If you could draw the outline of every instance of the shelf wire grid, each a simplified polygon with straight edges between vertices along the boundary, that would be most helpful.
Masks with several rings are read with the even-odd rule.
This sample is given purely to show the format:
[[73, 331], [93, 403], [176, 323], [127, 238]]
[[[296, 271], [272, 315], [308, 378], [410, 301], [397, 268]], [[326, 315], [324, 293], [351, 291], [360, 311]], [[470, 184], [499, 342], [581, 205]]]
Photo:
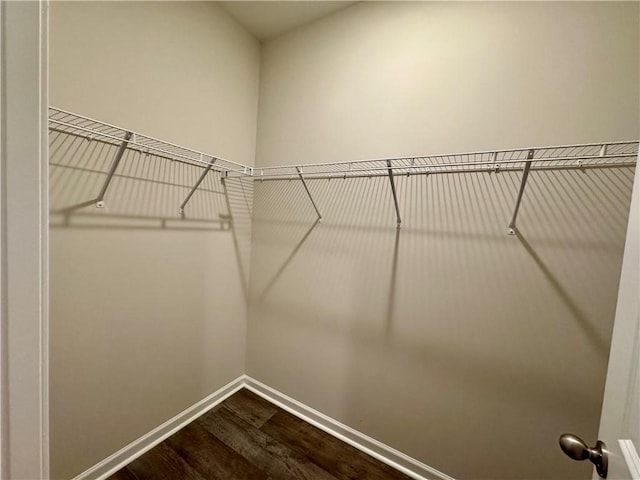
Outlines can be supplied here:
[[[390, 167], [394, 175], [435, 174], [445, 173], [519, 171], [531, 160], [531, 170], [550, 170], [580, 168], [607, 168], [635, 166], [638, 153], [638, 141], [601, 142], [585, 144], [536, 147], [450, 154], [426, 155], [326, 163], [288, 165], [257, 168], [244, 165], [191, 149], [180, 146], [50, 106], [49, 111], [50, 130], [118, 146], [125, 140], [127, 133], [132, 132], [126, 149], [202, 167], [209, 166], [227, 176], [251, 177], [255, 180], [297, 179], [301, 175], [308, 179], [319, 178], [338, 178], [387, 176]], [[533, 149], [533, 158], [527, 157]]]
[[[212, 164], [212, 169], [223, 173], [230, 172], [242, 176], [250, 176], [252, 168], [232, 161], [160, 140], [140, 133], [135, 132], [57, 108], [49, 107], [49, 131], [57, 132], [84, 138], [90, 141], [96, 141], [112, 145], [119, 146], [127, 140], [127, 150], [133, 150], [141, 153], [192, 165], [204, 167]], [[125, 138], [130, 134], [130, 140]]]
[[[390, 166], [394, 175], [432, 174], [495, 171], [522, 171], [528, 161], [532, 162], [532, 170], [584, 168], [598, 168], [634, 166], [638, 155], [638, 141], [625, 141], [543, 147], [452, 154], [417, 156], [316, 164], [254, 168], [254, 178], [268, 180], [294, 178], [301, 174], [307, 179], [318, 178], [338, 178], [386, 176]], [[535, 151], [533, 158], [527, 158], [531, 150]]]

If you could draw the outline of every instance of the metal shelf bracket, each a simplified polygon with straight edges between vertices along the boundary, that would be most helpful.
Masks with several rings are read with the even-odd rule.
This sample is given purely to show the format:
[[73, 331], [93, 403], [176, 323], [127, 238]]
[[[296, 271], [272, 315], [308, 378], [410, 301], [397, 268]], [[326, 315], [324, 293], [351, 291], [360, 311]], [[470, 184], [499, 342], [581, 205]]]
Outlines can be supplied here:
[[105, 208], [105, 203], [104, 198], [117, 168], [122, 158], [130, 140], [133, 134], [129, 130], [125, 134], [124, 139], [119, 147], [117, 152], [113, 160], [104, 183], [98, 196], [95, 201], [97, 208]]
[[400, 228], [402, 220], [401, 219], [398, 202], [394, 178], [393, 174], [393, 170], [391, 160], [386, 161], [388, 171], [388, 175], [392, 192], [394, 203], [396, 213], [397, 223], [397, 228]]
[[517, 217], [526, 185], [532, 162], [534, 155], [534, 149], [529, 149], [527, 156], [527, 160], [524, 168], [520, 187], [513, 214], [510, 222], [508, 228], [508, 235], [516, 235], [516, 223]]
[[603, 144], [600, 149], [599, 154], [600, 157], [606, 157], [608, 153], [608, 146], [607, 144]]
[[180, 215], [183, 216], [185, 215], [185, 207], [190, 200], [193, 195], [200, 185], [204, 180], [206, 176], [212, 168], [216, 161], [214, 158], [207, 166], [202, 173], [194, 185], [191, 189], [187, 196], [180, 206], [179, 211]]
[[322, 219], [322, 216], [312, 196], [304, 178], [302, 174], [302, 171], [300, 167], [296, 167], [296, 170], [305, 190], [315, 210], [318, 217], [318, 221]]

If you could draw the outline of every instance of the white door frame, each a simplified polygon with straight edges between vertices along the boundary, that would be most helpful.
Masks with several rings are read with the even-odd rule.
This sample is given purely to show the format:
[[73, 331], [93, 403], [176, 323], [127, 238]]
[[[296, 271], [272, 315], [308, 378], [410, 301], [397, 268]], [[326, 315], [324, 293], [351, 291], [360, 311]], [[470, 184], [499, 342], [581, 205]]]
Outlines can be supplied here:
[[[620, 281], [604, 396], [598, 438], [606, 443], [609, 456], [609, 479], [629, 479], [631, 476], [618, 441], [627, 438], [632, 434], [630, 422], [639, 412], [638, 394], [633, 385], [637, 382], [640, 369], [640, 356], [638, 335], [640, 334], [640, 172], [636, 169]], [[640, 448], [640, 444], [636, 443], [635, 448]]]
[[1, 478], [44, 479], [49, 478], [48, 355], [48, 195], [47, 62], [48, 5], [46, 0], [24, 2], [0, 1], [0, 91], [1, 141], [0, 188], [0, 372], [0, 429], [2, 434], [0, 444], [0, 474]]

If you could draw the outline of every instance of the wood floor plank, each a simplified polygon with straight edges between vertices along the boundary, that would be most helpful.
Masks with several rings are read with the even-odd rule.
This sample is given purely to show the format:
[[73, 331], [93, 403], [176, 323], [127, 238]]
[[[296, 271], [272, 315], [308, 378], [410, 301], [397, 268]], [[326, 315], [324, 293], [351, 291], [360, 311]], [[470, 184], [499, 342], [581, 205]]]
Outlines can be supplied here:
[[353, 480], [357, 479], [376, 480], [410, 480], [410, 477], [375, 459], [306, 422], [283, 410], [281, 410], [262, 426], [262, 431], [277, 440], [288, 445], [300, 452], [304, 452], [318, 465], [330, 472], [340, 480]]
[[256, 466], [271, 476], [283, 480], [336, 480], [336, 478], [311, 461], [308, 457], [274, 439], [235, 415], [229, 410], [223, 408], [215, 412], [209, 412], [196, 421], [219, 439]]
[[241, 390], [112, 476], [107, 480], [408, 480], [409, 477], [294, 416], [247, 390]]
[[259, 428], [274, 415], [278, 412], [278, 408], [252, 392], [246, 389], [242, 389], [227, 399], [222, 404], [223, 407], [228, 409], [236, 415], [249, 423], [255, 427]]
[[209, 480], [267, 480], [267, 475], [218, 439], [197, 423], [193, 423], [185, 427], [168, 439], [166, 443], [200, 474]]
[[108, 478], [107, 480], [140, 480], [127, 468], [129, 467], [125, 467], [120, 470], [109, 477]]
[[172, 449], [163, 442], [129, 464], [128, 468], [134, 473], [138, 480], [208, 480], [196, 471]]

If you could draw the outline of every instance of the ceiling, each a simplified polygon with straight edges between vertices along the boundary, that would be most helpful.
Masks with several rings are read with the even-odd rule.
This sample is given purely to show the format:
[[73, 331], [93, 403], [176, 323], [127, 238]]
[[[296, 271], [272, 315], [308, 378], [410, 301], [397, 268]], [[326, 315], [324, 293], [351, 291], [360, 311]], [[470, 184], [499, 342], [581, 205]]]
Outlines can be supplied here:
[[287, 32], [356, 3], [355, 1], [223, 1], [219, 3], [251, 34], [261, 41], [269, 40]]

